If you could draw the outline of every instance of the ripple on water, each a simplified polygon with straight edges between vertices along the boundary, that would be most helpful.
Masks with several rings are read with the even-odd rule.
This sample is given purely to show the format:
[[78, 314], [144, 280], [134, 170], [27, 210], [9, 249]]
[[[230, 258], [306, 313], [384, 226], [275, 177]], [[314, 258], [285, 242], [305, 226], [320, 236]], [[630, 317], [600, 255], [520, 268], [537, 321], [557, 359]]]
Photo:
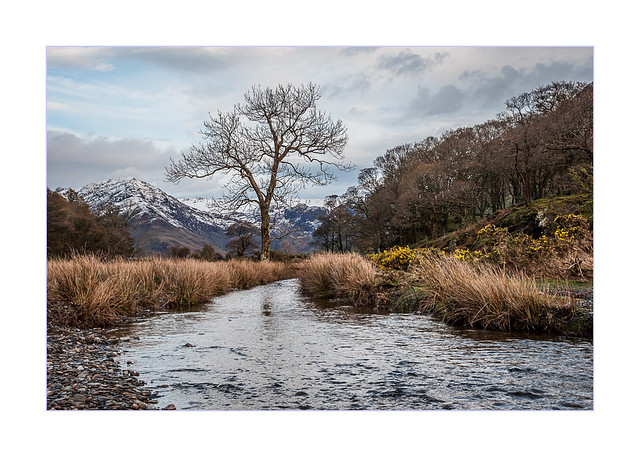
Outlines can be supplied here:
[[593, 387], [592, 342], [583, 340], [517, 336], [501, 333], [454, 329], [423, 315], [405, 314], [359, 314], [349, 307], [316, 303], [299, 295], [297, 280], [288, 280], [218, 297], [198, 312], [160, 314], [126, 330], [134, 337], [123, 344], [123, 361], [155, 390], [160, 404], [174, 403], [178, 409], [398, 409], [591, 409], [593, 405]]

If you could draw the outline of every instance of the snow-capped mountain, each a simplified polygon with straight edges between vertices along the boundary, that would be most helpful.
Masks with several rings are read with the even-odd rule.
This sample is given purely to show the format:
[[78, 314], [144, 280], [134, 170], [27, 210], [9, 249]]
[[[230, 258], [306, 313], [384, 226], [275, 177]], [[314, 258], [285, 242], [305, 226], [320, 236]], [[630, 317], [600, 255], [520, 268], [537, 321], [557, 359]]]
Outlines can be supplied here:
[[[247, 220], [260, 225], [255, 212], [248, 211], [234, 218], [229, 218], [217, 213], [211, 209], [211, 200], [206, 198], [180, 199], [171, 196], [155, 186], [134, 178], [119, 178], [86, 185], [77, 192], [94, 211], [107, 204], [114, 204], [124, 211], [135, 215], [131, 221], [131, 231], [136, 247], [142, 255], [156, 253], [166, 253], [171, 246], [187, 246], [192, 252], [201, 250], [204, 244], [210, 244], [221, 254], [226, 253], [226, 245], [229, 240], [225, 232], [226, 228], [237, 220]], [[326, 213], [319, 201], [308, 201], [292, 207], [275, 212], [273, 223], [274, 227], [272, 249], [296, 253], [310, 251], [313, 231], [319, 224], [318, 218]], [[286, 228], [287, 235], [281, 239], [275, 239], [279, 228]]]
[[[304, 253], [312, 250], [313, 233], [320, 224], [320, 217], [326, 214], [323, 199], [294, 199], [290, 207], [272, 207], [271, 225], [272, 229], [272, 250], [292, 253]], [[225, 228], [237, 221], [246, 221], [260, 227], [260, 215], [257, 206], [250, 206], [242, 208], [231, 217], [216, 215], [216, 205], [219, 201], [212, 198], [196, 197], [198, 198], [183, 198], [179, 200], [197, 210], [212, 214], [217, 224]]]
[[77, 192], [94, 211], [107, 204], [115, 204], [123, 211], [133, 214], [131, 230], [136, 247], [141, 254], [166, 253], [171, 246], [184, 246], [193, 251], [200, 251], [204, 244], [210, 244], [220, 253], [226, 252], [225, 246], [228, 241], [224, 227], [218, 224], [217, 218], [213, 214], [201, 211], [186, 205], [176, 198], [169, 195], [158, 188], [136, 178], [119, 178], [86, 185]]

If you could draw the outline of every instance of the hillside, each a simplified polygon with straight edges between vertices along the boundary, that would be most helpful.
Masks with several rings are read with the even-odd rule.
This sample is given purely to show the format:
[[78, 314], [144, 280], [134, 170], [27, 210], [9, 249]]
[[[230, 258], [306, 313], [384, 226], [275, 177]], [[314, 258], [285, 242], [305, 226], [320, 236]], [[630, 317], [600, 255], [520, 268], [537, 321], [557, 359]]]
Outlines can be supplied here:
[[[204, 244], [210, 244], [220, 255], [227, 252], [226, 245], [229, 239], [225, 233], [226, 228], [232, 223], [238, 220], [246, 220], [257, 223], [256, 215], [249, 212], [230, 219], [210, 209], [211, 200], [203, 198], [189, 199], [178, 199], [150, 184], [135, 178], [119, 178], [89, 184], [80, 189], [78, 193], [95, 213], [106, 204], [114, 204], [123, 212], [131, 215], [129, 227], [138, 255], [166, 254], [171, 246], [187, 247], [193, 252], [200, 251]], [[317, 202], [302, 203], [277, 212], [274, 219], [278, 226], [287, 228], [287, 236], [272, 243], [272, 250], [282, 250], [293, 254], [307, 252], [311, 249], [312, 234], [324, 209], [317, 206]], [[63, 193], [65, 189], [59, 188], [56, 192]]]
[[478, 231], [488, 224], [492, 224], [498, 227], [509, 229], [509, 233], [522, 233], [537, 238], [546, 233], [556, 216], [570, 214], [579, 214], [589, 218], [593, 213], [592, 204], [593, 196], [588, 194], [577, 194], [573, 195], [535, 200], [528, 205], [516, 205], [500, 211], [486, 219], [470, 224], [465, 227], [425, 243], [419, 243], [418, 246], [435, 247], [442, 249], [453, 250], [460, 248], [474, 249], [480, 247], [475, 245]]

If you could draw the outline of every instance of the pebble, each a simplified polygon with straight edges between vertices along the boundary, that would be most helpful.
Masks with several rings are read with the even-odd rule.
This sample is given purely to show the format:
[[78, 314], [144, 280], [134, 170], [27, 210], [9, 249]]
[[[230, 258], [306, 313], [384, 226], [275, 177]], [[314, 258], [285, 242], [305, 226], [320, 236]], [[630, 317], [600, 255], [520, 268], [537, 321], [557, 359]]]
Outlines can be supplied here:
[[[115, 358], [119, 355], [114, 346], [119, 340], [108, 335], [108, 331], [103, 329], [78, 329], [51, 325], [47, 331], [47, 410], [141, 410], [158, 409], [151, 390], [144, 387], [144, 382], [138, 379], [139, 374], [132, 370], [121, 369]], [[175, 409], [175, 405], [167, 405], [164, 409]]]

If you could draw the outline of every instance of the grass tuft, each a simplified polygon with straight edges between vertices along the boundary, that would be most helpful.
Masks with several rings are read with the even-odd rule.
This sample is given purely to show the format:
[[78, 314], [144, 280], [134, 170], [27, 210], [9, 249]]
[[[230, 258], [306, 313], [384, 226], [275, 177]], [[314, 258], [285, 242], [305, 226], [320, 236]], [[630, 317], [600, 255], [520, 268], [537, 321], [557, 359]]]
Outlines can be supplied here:
[[358, 306], [369, 305], [376, 301], [377, 291], [382, 282], [381, 278], [376, 267], [360, 255], [352, 253], [343, 254], [328, 253], [324, 254], [317, 254], [302, 262], [298, 270], [298, 276], [304, 291], [321, 298], [343, 298]]
[[180, 308], [207, 303], [212, 297], [225, 293], [231, 289], [242, 289], [269, 282], [290, 277], [289, 267], [277, 262], [253, 262], [247, 261], [209, 262], [192, 259], [171, 259], [153, 258], [138, 260], [123, 260], [103, 261], [93, 255], [77, 255], [69, 259], [49, 260], [47, 266], [47, 286], [49, 318], [62, 325], [82, 327], [102, 327], [114, 325], [126, 317], [135, 316], [146, 310]]
[[421, 311], [431, 314], [449, 324], [496, 330], [560, 333], [575, 332], [576, 321], [582, 326], [578, 333], [587, 336], [589, 326], [575, 318], [584, 315], [577, 308], [574, 300], [569, 296], [551, 294], [548, 287], [538, 285], [535, 279], [527, 276], [523, 273], [512, 273], [494, 265], [482, 263], [471, 263], [455, 257], [436, 252], [423, 254], [408, 271], [382, 271], [363, 257], [355, 254], [318, 254], [304, 261], [300, 266], [298, 274], [303, 290], [312, 295], [322, 298], [343, 298], [355, 305], [394, 311]]
[[559, 314], [565, 314], [573, 309], [571, 298], [551, 295], [543, 288], [539, 288], [535, 280], [520, 273], [508, 273], [494, 266], [484, 264], [474, 265], [454, 257], [427, 258], [414, 269], [415, 280], [429, 290], [429, 298], [424, 300], [421, 305], [422, 310], [430, 312], [448, 323], [487, 329], [541, 331], [554, 329], [553, 317]]

